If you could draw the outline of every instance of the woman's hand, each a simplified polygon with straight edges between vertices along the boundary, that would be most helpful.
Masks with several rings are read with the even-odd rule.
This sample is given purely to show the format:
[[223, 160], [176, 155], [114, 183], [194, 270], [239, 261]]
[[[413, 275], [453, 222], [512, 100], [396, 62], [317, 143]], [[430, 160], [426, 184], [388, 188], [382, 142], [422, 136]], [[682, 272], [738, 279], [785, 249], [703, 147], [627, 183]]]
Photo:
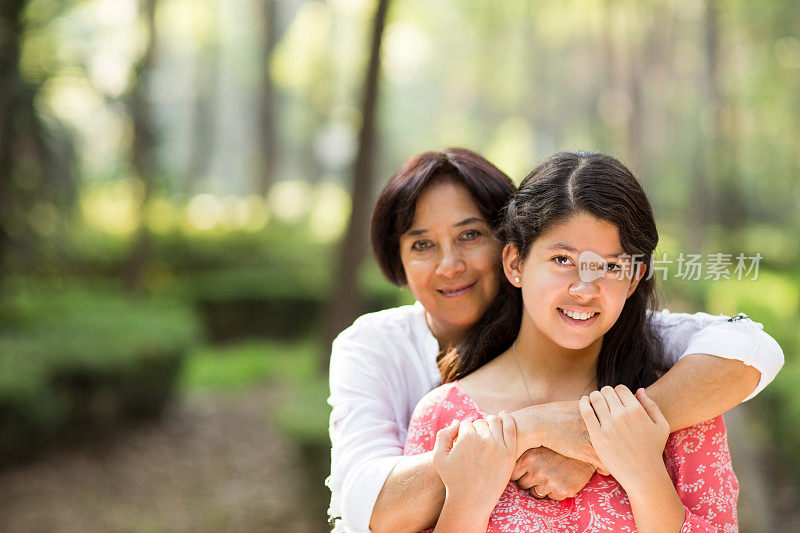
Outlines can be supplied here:
[[615, 388], [603, 387], [601, 391], [595, 391], [580, 400], [580, 410], [587, 427], [591, 442], [599, 458], [621, 485], [627, 490], [637, 485], [637, 479], [647, 478], [649, 474], [666, 469], [661, 456], [669, 434], [669, 425], [657, 405], [648, 397], [643, 389], [639, 389], [635, 397], [625, 385], [619, 385]]
[[[446, 428], [438, 431], [433, 452], [433, 465], [446, 487], [446, 494], [445, 508], [451, 511], [457, 507], [461, 512], [487, 519], [509, 482], [516, 457], [516, 428], [513, 418], [502, 412], [500, 416], [492, 416], [472, 422], [456, 421]], [[468, 518], [462, 514], [461, 519]]]
[[528, 490], [531, 496], [539, 498], [548, 497], [554, 500], [563, 500], [574, 496], [588, 483], [595, 471], [594, 466], [562, 455], [547, 448], [541, 447], [527, 450], [517, 461], [511, 476], [511, 480], [516, 482], [521, 489]]

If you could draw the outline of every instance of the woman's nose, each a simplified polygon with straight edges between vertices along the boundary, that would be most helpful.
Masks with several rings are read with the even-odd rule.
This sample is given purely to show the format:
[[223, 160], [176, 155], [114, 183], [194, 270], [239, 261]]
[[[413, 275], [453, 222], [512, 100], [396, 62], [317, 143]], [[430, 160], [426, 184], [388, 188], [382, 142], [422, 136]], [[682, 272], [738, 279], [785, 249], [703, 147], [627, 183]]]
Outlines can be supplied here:
[[461, 254], [457, 247], [452, 246], [450, 247], [443, 247], [442, 254], [437, 269], [436, 273], [443, 277], [450, 278], [462, 273], [465, 269], [465, 263]]

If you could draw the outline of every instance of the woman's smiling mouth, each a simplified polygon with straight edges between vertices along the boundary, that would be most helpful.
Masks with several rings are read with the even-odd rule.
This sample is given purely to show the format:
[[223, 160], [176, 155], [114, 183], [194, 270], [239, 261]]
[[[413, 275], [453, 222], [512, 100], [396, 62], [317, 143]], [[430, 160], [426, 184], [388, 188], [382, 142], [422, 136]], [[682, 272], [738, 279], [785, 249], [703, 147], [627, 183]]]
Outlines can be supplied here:
[[438, 289], [437, 291], [442, 295], [447, 298], [454, 298], [462, 295], [469, 291], [477, 282], [473, 282], [473, 283], [466, 285], [445, 289]]

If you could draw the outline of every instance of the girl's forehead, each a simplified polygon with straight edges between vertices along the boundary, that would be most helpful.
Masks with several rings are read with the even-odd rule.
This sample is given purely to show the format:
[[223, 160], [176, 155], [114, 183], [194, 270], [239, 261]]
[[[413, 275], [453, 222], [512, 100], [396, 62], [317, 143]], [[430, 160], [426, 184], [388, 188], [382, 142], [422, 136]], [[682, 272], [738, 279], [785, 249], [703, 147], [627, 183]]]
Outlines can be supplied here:
[[603, 256], [608, 256], [624, 253], [620, 240], [618, 227], [611, 223], [587, 213], [578, 213], [559, 222], [538, 236], [532, 246], [541, 250], [561, 250], [578, 252], [587, 251], [592, 251]]

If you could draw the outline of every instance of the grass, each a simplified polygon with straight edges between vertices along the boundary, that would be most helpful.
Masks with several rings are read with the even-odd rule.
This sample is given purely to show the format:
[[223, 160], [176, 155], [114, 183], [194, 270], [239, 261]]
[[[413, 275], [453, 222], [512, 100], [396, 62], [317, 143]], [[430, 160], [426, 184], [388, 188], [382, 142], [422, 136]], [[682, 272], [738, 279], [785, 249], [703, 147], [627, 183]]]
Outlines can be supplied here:
[[277, 381], [285, 384], [292, 388], [314, 379], [318, 379], [319, 371], [317, 350], [312, 342], [248, 341], [226, 346], [201, 346], [190, 353], [185, 361], [184, 370], [180, 380], [180, 390], [185, 393], [190, 393], [203, 390], [245, 390], [268, 382]]
[[272, 414], [273, 419], [280, 430], [297, 443], [328, 445], [328, 420], [330, 409], [326, 402], [328, 391], [327, 377], [319, 369], [319, 354], [317, 346], [312, 341], [292, 342], [260, 341], [249, 341], [224, 347], [212, 346], [199, 347], [188, 355], [180, 381], [180, 391], [186, 394], [208, 391], [245, 391], [266, 383], [274, 383], [284, 388], [286, 392], [285, 399], [276, 407]]

